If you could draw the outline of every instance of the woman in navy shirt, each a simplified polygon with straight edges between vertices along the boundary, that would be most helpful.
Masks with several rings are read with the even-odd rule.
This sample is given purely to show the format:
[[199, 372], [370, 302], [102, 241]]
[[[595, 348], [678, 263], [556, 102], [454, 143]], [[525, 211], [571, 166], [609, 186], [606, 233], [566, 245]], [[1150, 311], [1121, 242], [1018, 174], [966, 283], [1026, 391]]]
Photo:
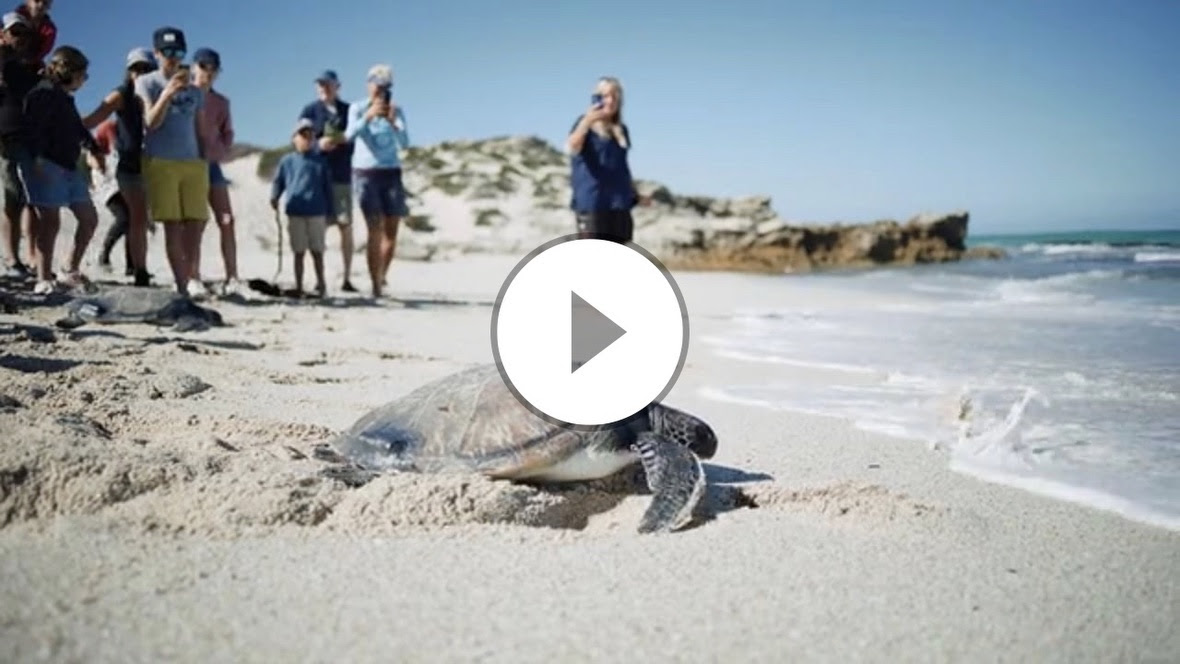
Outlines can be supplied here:
[[598, 81], [592, 105], [574, 124], [567, 140], [567, 148], [572, 158], [571, 168], [572, 208], [576, 217], [578, 232], [583, 236], [622, 242], [630, 242], [634, 231], [631, 210], [639, 201], [628, 163], [628, 152], [631, 146], [630, 134], [622, 119], [623, 89], [617, 78], [604, 77]]

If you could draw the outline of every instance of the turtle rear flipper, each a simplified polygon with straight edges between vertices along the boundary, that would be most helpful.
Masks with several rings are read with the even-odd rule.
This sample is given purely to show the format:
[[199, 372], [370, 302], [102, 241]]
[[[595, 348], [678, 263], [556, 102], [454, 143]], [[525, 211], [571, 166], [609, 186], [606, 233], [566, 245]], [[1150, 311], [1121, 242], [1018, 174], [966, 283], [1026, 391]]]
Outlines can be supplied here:
[[686, 524], [692, 519], [693, 511], [704, 492], [706, 482], [704, 472], [699, 460], [693, 452], [681, 444], [653, 432], [641, 432], [632, 447], [639, 455], [653, 497], [642, 518], [638, 529], [640, 533], [665, 532], [674, 530]]
[[87, 324], [87, 320], [80, 316], [75, 312], [69, 312], [67, 315], [55, 321], [54, 325], [60, 329], [70, 330], [75, 329]]

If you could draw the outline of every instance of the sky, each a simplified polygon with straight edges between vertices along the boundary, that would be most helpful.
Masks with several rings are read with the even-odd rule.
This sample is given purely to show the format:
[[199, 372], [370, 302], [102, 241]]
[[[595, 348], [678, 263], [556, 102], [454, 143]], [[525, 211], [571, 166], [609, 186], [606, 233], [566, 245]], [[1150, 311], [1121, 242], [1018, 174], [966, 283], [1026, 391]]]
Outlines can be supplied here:
[[339, 72], [346, 102], [364, 94], [364, 74], [373, 63], [388, 63], [395, 70], [394, 100], [404, 109], [414, 145], [506, 135], [536, 135], [558, 146], [588, 102], [598, 76], [616, 75], [624, 86], [624, 117], [632, 136], [631, 167], [636, 178], [660, 181], [678, 194], [717, 196], [769, 195], [780, 217], [802, 223], [860, 222], [963, 209], [970, 212], [972, 234], [1093, 228], [1180, 228], [1180, 1], [1000, 0], [977, 1], [605, 0], [433, 0], [418, 2], [383, 0], [202, 0], [198, 2], [56, 0], [52, 11], [62, 43], [79, 47], [91, 58], [91, 79], [77, 99], [85, 114], [120, 80], [124, 56], [133, 46], [149, 46], [154, 28], [173, 24], [186, 32], [190, 53], [203, 45], [219, 50], [225, 70], [216, 87], [230, 98], [239, 141], [271, 146], [286, 143], [300, 107], [315, 98], [314, 77], [326, 67]]

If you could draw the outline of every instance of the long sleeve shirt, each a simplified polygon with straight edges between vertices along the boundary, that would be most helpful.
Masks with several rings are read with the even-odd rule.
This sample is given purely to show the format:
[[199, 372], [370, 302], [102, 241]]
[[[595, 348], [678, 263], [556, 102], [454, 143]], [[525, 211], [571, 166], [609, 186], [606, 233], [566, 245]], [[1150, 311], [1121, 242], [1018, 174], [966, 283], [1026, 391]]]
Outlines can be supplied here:
[[3, 90], [0, 94], [0, 140], [6, 145], [14, 145], [24, 143], [27, 127], [24, 119], [24, 99], [27, 94], [41, 80], [34, 68], [27, 62], [9, 45], [0, 45], [0, 78], [3, 82]]
[[280, 161], [271, 188], [270, 197], [272, 201], [278, 201], [286, 193], [285, 214], [292, 216], [320, 216], [331, 217], [335, 215], [335, 199], [333, 194], [330, 167], [323, 152], [313, 148], [306, 153], [294, 152], [284, 155]]
[[199, 120], [202, 124], [204, 140], [203, 145], [206, 159], [211, 162], [221, 162], [225, 160], [233, 143], [234, 135], [230, 105], [228, 98], [211, 89], [206, 93], [203, 105], [199, 112]]
[[32, 157], [46, 159], [67, 170], [74, 171], [78, 167], [83, 147], [93, 153], [101, 153], [101, 149], [90, 132], [85, 127], [77, 110], [73, 96], [47, 81], [43, 81], [28, 93], [25, 99], [25, 117], [28, 129], [28, 147]]
[[387, 118], [364, 119], [369, 105], [366, 101], [350, 104], [348, 121], [345, 131], [345, 139], [353, 142], [352, 168], [357, 169], [390, 168], [401, 168], [399, 150], [409, 147], [409, 139], [405, 117], [401, 107], [397, 107], [395, 113], [395, 123], [390, 123]]

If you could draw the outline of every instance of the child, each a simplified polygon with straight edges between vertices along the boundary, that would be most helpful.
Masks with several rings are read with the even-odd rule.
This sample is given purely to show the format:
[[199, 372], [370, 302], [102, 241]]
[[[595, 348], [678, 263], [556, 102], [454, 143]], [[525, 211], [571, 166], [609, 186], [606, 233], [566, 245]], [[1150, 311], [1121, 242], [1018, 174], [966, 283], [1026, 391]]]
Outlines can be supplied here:
[[[105, 159], [93, 136], [84, 127], [72, 97], [88, 79], [88, 60], [77, 48], [62, 46], [55, 50], [47, 66], [44, 80], [28, 93], [24, 101], [24, 115], [27, 125], [31, 161], [19, 166], [29, 202], [35, 213], [38, 256], [36, 294], [49, 294], [63, 285], [73, 287], [89, 283], [80, 271], [81, 261], [97, 225], [97, 214], [90, 197], [89, 184], [78, 166], [83, 146], [90, 154], [97, 170], [105, 170]], [[60, 210], [68, 206], [77, 219], [77, 227], [66, 273], [62, 282], [56, 281], [52, 272], [53, 254], [60, 225]]]
[[287, 154], [280, 160], [271, 190], [270, 202], [272, 209], [278, 211], [280, 197], [286, 192], [286, 204], [284, 210], [288, 217], [288, 232], [291, 249], [294, 255], [294, 263], [297, 297], [303, 297], [304, 254], [310, 249], [316, 277], [316, 290], [318, 297], [323, 297], [326, 292], [323, 268], [323, 255], [327, 219], [335, 216], [333, 191], [329, 168], [326, 159], [315, 144], [314, 125], [309, 119], [301, 118], [297, 124], [292, 140], [296, 152]]
[[[104, 238], [99, 258], [99, 266], [108, 272], [111, 268], [110, 256], [116, 242], [126, 234], [129, 221], [129, 209], [118, 188], [116, 177], [117, 155], [113, 154], [117, 130], [115, 118], [111, 118], [99, 125], [95, 132], [96, 141], [107, 156], [106, 172], [92, 174], [94, 200], [105, 205], [112, 215], [114, 220]], [[131, 255], [129, 242], [124, 242], [124, 255], [125, 275], [130, 276], [134, 275], [134, 265]]]

